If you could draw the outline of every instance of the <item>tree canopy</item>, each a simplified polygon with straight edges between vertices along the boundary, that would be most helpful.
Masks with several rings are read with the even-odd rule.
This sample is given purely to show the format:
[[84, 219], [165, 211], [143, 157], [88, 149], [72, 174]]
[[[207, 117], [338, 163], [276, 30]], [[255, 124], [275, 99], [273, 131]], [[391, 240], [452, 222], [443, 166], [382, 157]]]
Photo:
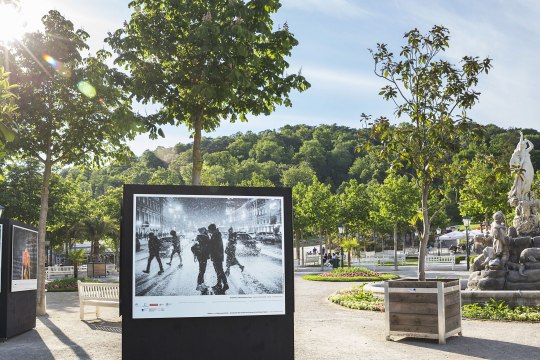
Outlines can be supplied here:
[[186, 124], [193, 132], [193, 169], [191, 178], [192, 184], [200, 184], [202, 170], [201, 133], [212, 131], [224, 120], [234, 121], [247, 121], [247, 115], [271, 114], [279, 105], [292, 106], [288, 94], [295, 89], [303, 92], [310, 86], [301, 74], [286, 74], [289, 65], [285, 58], [290, 56], [292, 48], [298, 43], [286, 24], [275, 30], [271, 16], [282, 6], [278, 0], [228, 1], [213, 0], [173, 1], [134, 0], [130, 4], [134, 11], [129, 21], [121, 28], [110, 34], [106, 40], [118, 54], [115, 63], [126, 68], [130, 74], [129, 88], [135, 98], [143, 103], [157, 103], [162, 106], [157, 113], [147, 118], [147, 124], [152, 136], [163, 134], [159, 126], [163, 124]]

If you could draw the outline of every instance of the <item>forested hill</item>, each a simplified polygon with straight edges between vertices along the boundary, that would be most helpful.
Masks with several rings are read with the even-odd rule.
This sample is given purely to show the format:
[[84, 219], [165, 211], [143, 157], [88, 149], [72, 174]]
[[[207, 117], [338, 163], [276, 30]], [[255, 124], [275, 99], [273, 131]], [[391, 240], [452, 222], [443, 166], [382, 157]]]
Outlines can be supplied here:
[[[285, 186], [292, 187], [299, 183], [311, 184], [314, 176], [322, 183], [330, 184], [333, 192], [338, 193], [354, 179], [359, 183], [365, 184], [373, 180], [380, 183], [386, 178], [388, 166], [375, 155], [359, 150], [370, 133], [365, 129], [355, 129], [334, 125], [309, 126], [305, 125], [295, 125], [257, 133], [249, 132], [212, 138], [203, 138], [202, 147], [204, 162], [202, 177], [203, 185]], [[116, 162], [97, 169], [84, 169], [80, 168], [56, 169], [52, 178], [49, 213], [49, 231], [62, 230], [71, 218], [88, 213], [102, 213], [113, 219], [119, 218], [121, 193], [121, 185], [125, 183], [140, 184], [191, 184], [192, 144], [179, 143], [173, 148], [158, 148], [153, 151], [146, 151], [139, 157], [134, 157], [126, 162]], [[455, 181], [451, 187], [456, 193], [454, 198], [467, 199], [471, 213], [486, 211], [474, 207], [480, 202], [490, 201], [497, 205], [506, 203], [506, 193], [512, 184], [508, 161], [519, 139], [519, 129], [503, 129], [493, 125], [484, 126], [484, 138], [479, 145], [472, 145], [453, 157], [467, 160], [469, 165], [465, 168], [456, 168]], [[37, 224], [40, 200], [41, 164], [28, 160], [10, 161], [5, 158], [6, 164], [0, 166], [0, 203], [6, 207], [6, 216], [33, 224]], [[521, 129], [535, 147], [531, 154], [534, 168], [537, 172], [540, 168], [540, 133], [532, 129]], [[491, 191], [499, 196], [492, 199], [485, 198]], [[401, 173], [411, 175], [405, 167]], [[453, 217], [451, 210], [448, 216]]]

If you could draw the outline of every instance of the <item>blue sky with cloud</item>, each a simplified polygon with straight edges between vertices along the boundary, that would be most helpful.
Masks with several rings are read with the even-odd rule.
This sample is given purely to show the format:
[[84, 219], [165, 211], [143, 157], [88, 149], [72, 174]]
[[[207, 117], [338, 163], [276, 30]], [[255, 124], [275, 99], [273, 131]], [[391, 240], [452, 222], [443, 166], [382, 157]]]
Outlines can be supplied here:
[[[373, 74], [373, 61], [367, 49], [374, 48], [378, 42], [385, 42], [396, 54], [403, 43], [403, 34], [416, 27], [425, 34], [434, 24], [443, 25], [450, 30], [450, 47], [445, 56], [455, 64], [465, 55], [493, 58], [493, 68], [487, 76], [482, 76], [478, 88], [482, 93], [480, 101], [468, 115], [481, 124], [493, 123], [502, 127], [524, 127], [540, 130], [537, 102], [539, 98], [537, 87], [540, 77], [536, 68], [539, 61], [540, 43], [540, 2], [533, 0], [339, 0], [282, 0], [282, 7], [275, 17], [275, 25], [281, 25], [286, 21], [300, 43], [292, 52], [290, 72], [301, 70], [312, 86], [307, 92], [292, 94], [293, 108], [279, 108], [272, 116], [252, 117], [248, 123], [222, 123], [220, 128], [208, 136], [216, 136], [248, 131], [258, 132], [267, 129], [277, 129], [287, 124], [336, 124], [357, 128], [361, 125], [359, 119], [361, 113], [393, 118], [393, 106], [378, 96], [378, 90], [384, 83]], [[128, 0], [23, 0], [23, 12], [27, 19], [29, 29], [36, 27], [40, 17], [53, 7], [91, 35], [90, 43], [94, 50], [104, 46], [102, 41], [109, 31], [114, 31], [129, 17]], [[165, 127], [166, 139], [149, 141], [146, 135], [141, 135], [129, 145], [138, 154], [147, 149], [189, 141], [189, 131], [184, 127]]]

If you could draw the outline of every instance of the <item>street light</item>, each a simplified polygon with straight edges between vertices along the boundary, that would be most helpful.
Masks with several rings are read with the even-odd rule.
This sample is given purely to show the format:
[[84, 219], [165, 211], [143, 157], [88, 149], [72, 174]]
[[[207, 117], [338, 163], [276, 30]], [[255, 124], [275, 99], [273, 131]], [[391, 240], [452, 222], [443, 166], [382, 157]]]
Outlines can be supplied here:
[[469, 271], [470, 267], [470, 263], [469, 259], [470, 255], [469, 240], [469, 232], [468, 234], [470, 223], [470, 217], [468, 216], [464, 216], [463, 219], [463, 223], [466, 229], [466, 257], [467, 267], [467, 271]]
[[438, 247], [438, 256], [442, 255], [441, 254], [441, 248], [440, 237], [441, 231], [442, 231], [440, 227], [439, 226], [436, 230], [437, 235]]
[[[344, 232], [345, 229], [343, 224], [339, 226], [338, 229], [340, 236], [341, 241], [343, 240], [343, 236]], [[341, 264], [342, 269], [344, 267], [343, 252], [343, 248], [344, 247], [340, 246]]]

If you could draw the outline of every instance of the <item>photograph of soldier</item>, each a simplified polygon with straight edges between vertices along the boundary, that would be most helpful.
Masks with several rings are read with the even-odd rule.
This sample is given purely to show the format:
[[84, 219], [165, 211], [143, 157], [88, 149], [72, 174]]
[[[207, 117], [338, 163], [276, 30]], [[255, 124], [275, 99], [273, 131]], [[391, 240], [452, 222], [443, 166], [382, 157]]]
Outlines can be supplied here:
[[148, 245], [149, 251], [149, 255], [146, 270], [143, 270], [143, 272], [149, 274], [150, 272], [151, 263], [154, 258], [156, 258], [159, 265], [160, 270], [157, 275], [161, 275], [163, 272], [163, 268], [159, 252], [160, 250], [160, 241], [156, 235], [152, 232], [150, 232], [149, 235]]
[[22, 254], [22, 278], [23, 280], [30, 279], [30, 266], [31, 264], [30, 255], [26, 246]]
[[182, 250], [180, 240], [176, 232], [177, 231], [171, 230], [170, 234], [172, 237], [172, 241], [173, 249], [170, 257], [170, 261], [166, 265], [171, 265], [172, 263], [174, 254], [178, 254], [179, 259], [180, 263], [179, 262], [178, 268], [180, 268], [183, 266], [181, 252], [182, 254]]
[[217, 278], [217, 283], [212, 287], [216, 293], [224, 293], [229, 287], [227, 282], [227, 278], [225, 274], [223, 269], [224, 253], [223, 242], [222, 237], [220, 232], [217, 228], [215, 224], [211, 224], [207, 227], [210, 233], [210, 257], [213, 263]]
[[197, 280], [197, 285], [196, 290], [202, 293], [207, 293], [207, 287], [204, 282], [204, 277], [206, 269], [208, 259], [210, 255], [209, 250], [209, 244], [210, 240], [207, 234], [207, 229], [203, 227], [198, 229], [199, 234], [197, 236], [194, 244], [191, 249], [194, 255], [195, 260], [199, 262], [199, 270]]
[[239, 266], [242, 273], [244, 270], [244, 266], [240, 264], [236, 256], [236, 245], [237, 241], [236, 236], [238, 235], [234, 232], [232, 226], [228, 231], [228, 242], [225, 251], [226, 256], [227, 254], [226, 264], [226, 268], [225, 275], [228, 277], [230, 274], [230, 268], [235, 265]]

